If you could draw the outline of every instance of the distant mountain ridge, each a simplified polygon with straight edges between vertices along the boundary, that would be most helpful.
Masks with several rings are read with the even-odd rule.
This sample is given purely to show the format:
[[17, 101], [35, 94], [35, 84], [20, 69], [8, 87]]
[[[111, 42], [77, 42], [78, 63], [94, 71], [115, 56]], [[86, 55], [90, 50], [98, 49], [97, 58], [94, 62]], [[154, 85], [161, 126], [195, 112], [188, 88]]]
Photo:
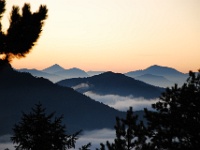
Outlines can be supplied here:
[[42, 70], [32, 69], [28, 69], [24, 68], [22, 69], [18, 69], [18, 71], [23, 72], [28, 72], [32, 74], [33, 76], [46, 78], [47, 79], [55, 83], [56, 82], [57, 82], [64, 79], [73, 78], [84, 77], [88, 77], [89, 75], [84, 71], [78, 68], [75, 68], [65, 69], [59, 65], [57, 64], [55, 64]]
[[[125, 75], [136, 79], [155, 86], [164, 87], [168, 87], [172, 86], [176, 83], [180, 85], [182, 85], [186, 80], [188, 76], [189, 75], [180, 72], [173, 68], [162, 66], [157, 65], [153, 65], [143, 70], [129, 71], [131, 72], [124, 73]], [[47, 78], [48, 79], [55, 83], [56, 82], [66, 79], [75, 78], [92, 77], [90, 76], [98, 75], [102, 73], [104, 73], [104, 71], [91, 71], [85, 72], [85, 71], [78, 68], [74, 68], [66, 69], [57, 64], [55, 64], [42, 70], [24, 69], [18, 70], [21, 71], [28, 72], [35, 76]]]
[[[188, 76], [185, 74], [180, 72], [173, 68], [161, 66], [155, 65], [154, 65], [142, 70], [131, 71], [124, 74], [127, 75], [127, 76], [141, 80], [145, 82], [150, 83], [156, 86], [163, 86], [161, 87], [171, 86], [175, 84], [176, 83], [180, 85], [182, 85], [186, 80]], [[159, 76], [160, 76], [159, 79], [154, 78], [154, 81], [152, 81], [149, 77], [147, 80], [147, 74], [154, 76], [154, 77]], [[162, 78], [160, 78], [162, 75], [163, 79], [164, 80], [159, 80]], [[169, 82], [165, 81], [168, 80]], [[145, 74], [146, 78], [144, 76]]]
[[180, 72], [173, 68], [161, 66], [156, 65], [152, 65], [154, 66], [151, 66], [143, 70], [139, 70], [127, 72], [126, 75], [128, 74], [129, 75], [136, 76], [140, 76], [145, 74], [149, 74], [161, 76], [171, 76], [175, 75], [175, 76], [179, 75], [183, 75], [184, 74]]
[[106, 72], [99, 75], [91, 76], [93, 77], [82, 78], [66, 79], [58, 82], [57, 84], [63, 86], [69, 87], [73, 87], [78, 91], [82, 93], [88, 92], [92, 92], [101, 95], [105, 95], [112, 94], [122, 96], [128, 96], [132, 95], [134, 97], [143, 97], [149, 99], [154, 98], [158, 98], [160, 95], [164, 90], [163, 88], [156, 87], [145, 83], [126, 76], [124, 74], [118, 73], [108, 72]]

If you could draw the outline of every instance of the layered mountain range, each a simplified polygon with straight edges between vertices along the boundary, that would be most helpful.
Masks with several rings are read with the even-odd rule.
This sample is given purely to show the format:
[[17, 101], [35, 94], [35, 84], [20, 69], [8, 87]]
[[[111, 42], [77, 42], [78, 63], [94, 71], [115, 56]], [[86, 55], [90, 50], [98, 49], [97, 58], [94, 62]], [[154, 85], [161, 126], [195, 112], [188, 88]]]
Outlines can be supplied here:
[[182, 85], [186, 80], [188, 76], [188, 75], [176, 70], [176, 69], [168, 67], [158, 66], [159, 65], [154, 65], [142, 70], [131, 71], [127, 73], [124, 74], [126, 75], [133, 78], [143, 81], [150, 84], [162, 87], [166, 87], [174, 85], [175, 83], [179, 85]]
[[[175, 83], [181, 86], [186, 80], [188, 76], [188, 75], [176, 70], [176, 69], [168, 67], [156, 65], [154, 65], [142, 70], [131, 71], [123, 74], [125, 74], [125, 75], [152, 85], [162, 87], [169, 87], [174, 85]], [[91, 71], [85, 72], [85, 71], [78, 68], [75, 68], [65, 69], [57, 64], [56, 64], [42, 70], [30, 69], [20, 69], [17, 71], [24, 72], [28, 72], [32, 74], [33, 76], [42, 77], [46, 78], [55, 83], [62, 80], [66, 79], [75, 78], [80, 78], [89, 77], [103, 73], [104, 71]]]
[[28, 72], [32, 74], [34, 76], [38, 77], [42, 77], [48, 79], [53, 82], [55, 82], [65, 79], [81, 77], [88, 77], [89, 75], [84, 71], [80, 69], [76, 68], [65, 69], [58, 65], [58, 64], [54, 64], [56, 65], [53, 65], [49, 67], [42, 70], [30, 69], [22, 68], [24, 69], [18, 69], [18, 71], [23, 72]]

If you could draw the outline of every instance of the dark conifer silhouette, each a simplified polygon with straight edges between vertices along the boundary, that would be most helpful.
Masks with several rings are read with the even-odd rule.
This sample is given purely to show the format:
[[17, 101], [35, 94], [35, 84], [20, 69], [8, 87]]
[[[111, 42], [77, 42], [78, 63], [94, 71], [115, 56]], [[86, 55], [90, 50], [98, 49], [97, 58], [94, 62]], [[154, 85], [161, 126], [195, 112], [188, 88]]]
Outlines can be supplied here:
[[91, 144], [92, 143], [87, 143], [89, 144], [84, 145], [80, 148], [78, 149], [81, 150], [90, 150]]
[[[22, 58], [20, 57], [25, 57], [25, 55], [29, 53], [32, 47], [34, 46], [38, 39], [42, 30], [43, 24], [44, 26], [44, 21], [47, 17], [47, 13], [48, 11], [46, 6], [42, 5], [40, 6], [38, 11], [33, 13], [31, 12], [30, 8], [30, 4], [24, 4], [23, 8], [22, 9], [22, 13], [20, 13], [20, 10], [18, 6], [13, 6], [10, 15], [10, 24], [7, 30], [7, 32], [3, 32], [1, 22], [0, 25], [0, 61], [3, 61], [2, 60], [7, 62], [11, 61], [13, 57]], [[5, 11], [5, 0], [0, 0], [0, 19], [2, 19], [2, 16]]]
[[147, 150], [181, 150], [185, 149], [190, 150], [194, 150], [199, 149], [200, 145], [200, 95], [200, 69], [198, 73], [189, 72], [189, 77], [187, 81], [183, 86], [179, 87], [175, 85], [171, 88], [167, 88], [165, 92], [161, 95], [160, 100], [156, 103], [151, 106], [156, 110], [152, 111], [145, 109], [145, 116], [147, 120], [147, 125], [144, 125], [143, 122], [137, 123], [138, 121], [137, 116], [134, 116], [131, 108], [127, 111], [127, 115], [126, 119], [121, 119], [117, 118], [115, 127], [116, 133], [116, 137], [113, 143], [100, 144], [101, 146], [100, 150], [105, 150], [106, 148], [109, 150]]
[[146, 146], [145, 142], [146, 140], [145, 134], [147, 133], [146, 129], [143, 123], [143, 121], [140, 121], [138, 124], [138, 116], [133, 113], [132, 107], [130, 107], [130, 108], [127, 112], [126, 118], [124, 119], [117, 117], [116, 118], [116, 126], [115, 124], [116, 138], [114, 139], [114, 143], [110, 143], [108, 140], [105, 146], [102, 142], [100, 145], [101, 146], [100, 150], [105, 150], [107, 146], [107, 149], [110, 150], [129, 150], [141, 148], [145, 148]]
[[200, 145], [200, 105], [200, 71], [196, 74], [192, 72], [189, 73], [189, 77], [186, 83], [181, 87], [179, 87], [176, 85], [170, 89], [171, 88], [167, 88], [160, 98], [160, 101], [152, 105], [156, 112], [151, 112], [146, 109], [146, 116], [148, 120], [149, 124], [148, 125], [149, 135], [152, 139], [151, 149], [170, 149], [179, 150], [186, 149], [188, 150], [199, 149]]
[[22, 117], [20, 122], [14, 126], [13, 130], [14, 132], [13, 137], [11, 137], [11, 139], [16, 146], [16, 149], [21, 150], [25, 149], [36, 150], [62, 150], [66, 149], [75, 148], [75, 143], [77, 139], [77, 136], [81, 131], [75, 133], [75, 134], [71, 135], [67, 135], [66, 132], [65, 127], [66, 126], [62, 125], [62, 120], [63, 116], [53, 118], [55, 113], [52, 113], [47, 115], [45, 111], [45, 107], [44, 109], [41, 104], [37, 104], [34, 109], [33, 107], [31, 112], [28, 114], [23, 113]]

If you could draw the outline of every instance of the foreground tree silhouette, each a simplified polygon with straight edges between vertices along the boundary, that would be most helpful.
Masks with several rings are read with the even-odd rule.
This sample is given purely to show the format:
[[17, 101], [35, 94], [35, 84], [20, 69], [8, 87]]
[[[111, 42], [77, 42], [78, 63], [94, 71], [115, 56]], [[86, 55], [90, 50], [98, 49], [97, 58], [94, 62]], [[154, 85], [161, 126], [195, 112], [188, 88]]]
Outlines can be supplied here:
[[167, 88], [165, 92], [161, 95], [160, 100], [156, 103], [151, 106], [156, 110], [154, 111], [150, 111], [145, 108], [145, 116], [148, 124], [144, 126], [143, 122], [139, 122], [136, 115], [135, 117], [131, 108], [127, 111], [127, 115], [126, 119], [122, 119], [116, 118], [116, 123], [115, 127], [116, 133], [116, 137], [113, 144], [108, 142], [107, 141], [106, 145], [101, 143], [101, 150], [105, 150], [106, 148], [109, 150], [128, 150], [132, 149], [137, 150], [181, 150], [185, 149], [190, 150], [195, 150], [199, 149], [200, 145], [200, 71], [197, 73], [190, 72], [189, 77], [186, 83], [181, 87], [179, 87], [176, 85], [171, 88]]
[[20, 122], [13, 127], [14, 134], [11, 138], [14, 144], [17, 144], [16, 149], [19, 150], [63, 150], [71, 148], [75, 148], [75, 143], [77, 139], [77, 135], [81, 132], [79, 131], [72, 135], [67, 135], [65, 130], [65, 126], [63, 125], [62, 124], [62, 120], [63, 116], [52, 118], [54, 117], [54, 113], [47, 115], [44, 108], [43, 108], [41, 104], [37, 104], [34, 109], [33, 107], [31, 112], [28, 114], [23, 113], [23, 115]]
[[160, 101], [152, 105], [156, 112], [151, 112], [146, 110], [146, 116], [148, 120], [148, 125], [149, 135], [151, 139], [152, 144], [151, 145], [151, 149], [175, 149], [173, 150], [184, 149], [191, 150], [195, 149], [199, 149], [200, 145], [200, 87], [200, 69], [198, 73], [189, 72], [189, 77], [186, 83], [181, 87], [179, 87], [176, 85], [170, 89], [171, 88], [167, 88], [160, 98]]
[[[47, 17], [47, 13], [48, 11], [46, 6], [42, 5], [40, 6], [38, 11], [33, 13], [31, 12], [30, 8], [30, 4], [24, 4], [24, 5], [22, 9], [22, 13], [20, 13], [20, 10], [18, 6], [13, 6], [12, 10], [10, 14], [10, 24], [6, 32], [3, 32], [1, 22], [0, 25], [0, 61], [3, 62], [1, 61], [9, 62], [14, 57], [20, 58], [23, 57], [30, 52], [31, 48], [34, 46], [38, 39], [42, 30], [42, 26], [44, 25], [44, 21]], [[5, 0], [0, 0], [0, 19], [2, 19], [2, 16], [5, 11]]]
[[125, 119], [117, 117], [116, 118], [116, 125], [114, 126], [116, 133], [116, 138], [114, 139], [114, 143], [109, 143], [111, 142], [107, 141], [106, 144], [105, 146], [102, 142], [100, 145], [100, 150], [106, 150], [106, 146], [108, 150], [124, 150], [141, 149], [146, 149], [147, 147], [146, 142], [145, 144], [146, 138], [146, 136], [145, 136], [147, 133], [146, 128], [144, 125], [143, 121], [139, 121], [138, 123], [138, 116], [133, 114], [134, 113], [131, 106], [130, 108], [127, 112], [126, 117]]

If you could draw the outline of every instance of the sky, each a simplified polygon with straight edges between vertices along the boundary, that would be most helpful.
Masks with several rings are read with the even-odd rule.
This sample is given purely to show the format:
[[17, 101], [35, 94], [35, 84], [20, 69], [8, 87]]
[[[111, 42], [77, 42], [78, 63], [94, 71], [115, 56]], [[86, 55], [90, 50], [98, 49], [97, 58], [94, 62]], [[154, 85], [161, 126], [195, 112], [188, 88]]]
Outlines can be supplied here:
[[54, 64], [58, 64], [67, 69], [68, 68], [76, 67], [87, 71], [91, 70], [96, 71], [111, 71], [124, 73], [130, 71], [146, 68], [155, 64], [163, 66], [167, 66], [175, 68], [180, 71], [186, 73], [190, 70], [197, 71], [200, 67], [200, 4], [200, 0], [55, 0], [6, 0], [7, 4], [7, 10], [2, 21], [5, 32], [9, 24], [9, 14], [13, 5], [17, 5], [21, 7], [26, 2], [31, 4], [32, 11], [36, 11], [40, 4], [45, 4], [49, 10], [48, 17], [43, 28], [41, 36], [36, 45], [29, 54], [25, 58], [15, 59], [11, 62], [12, 66], [16, 68], [35, 68], [41, 70]]

